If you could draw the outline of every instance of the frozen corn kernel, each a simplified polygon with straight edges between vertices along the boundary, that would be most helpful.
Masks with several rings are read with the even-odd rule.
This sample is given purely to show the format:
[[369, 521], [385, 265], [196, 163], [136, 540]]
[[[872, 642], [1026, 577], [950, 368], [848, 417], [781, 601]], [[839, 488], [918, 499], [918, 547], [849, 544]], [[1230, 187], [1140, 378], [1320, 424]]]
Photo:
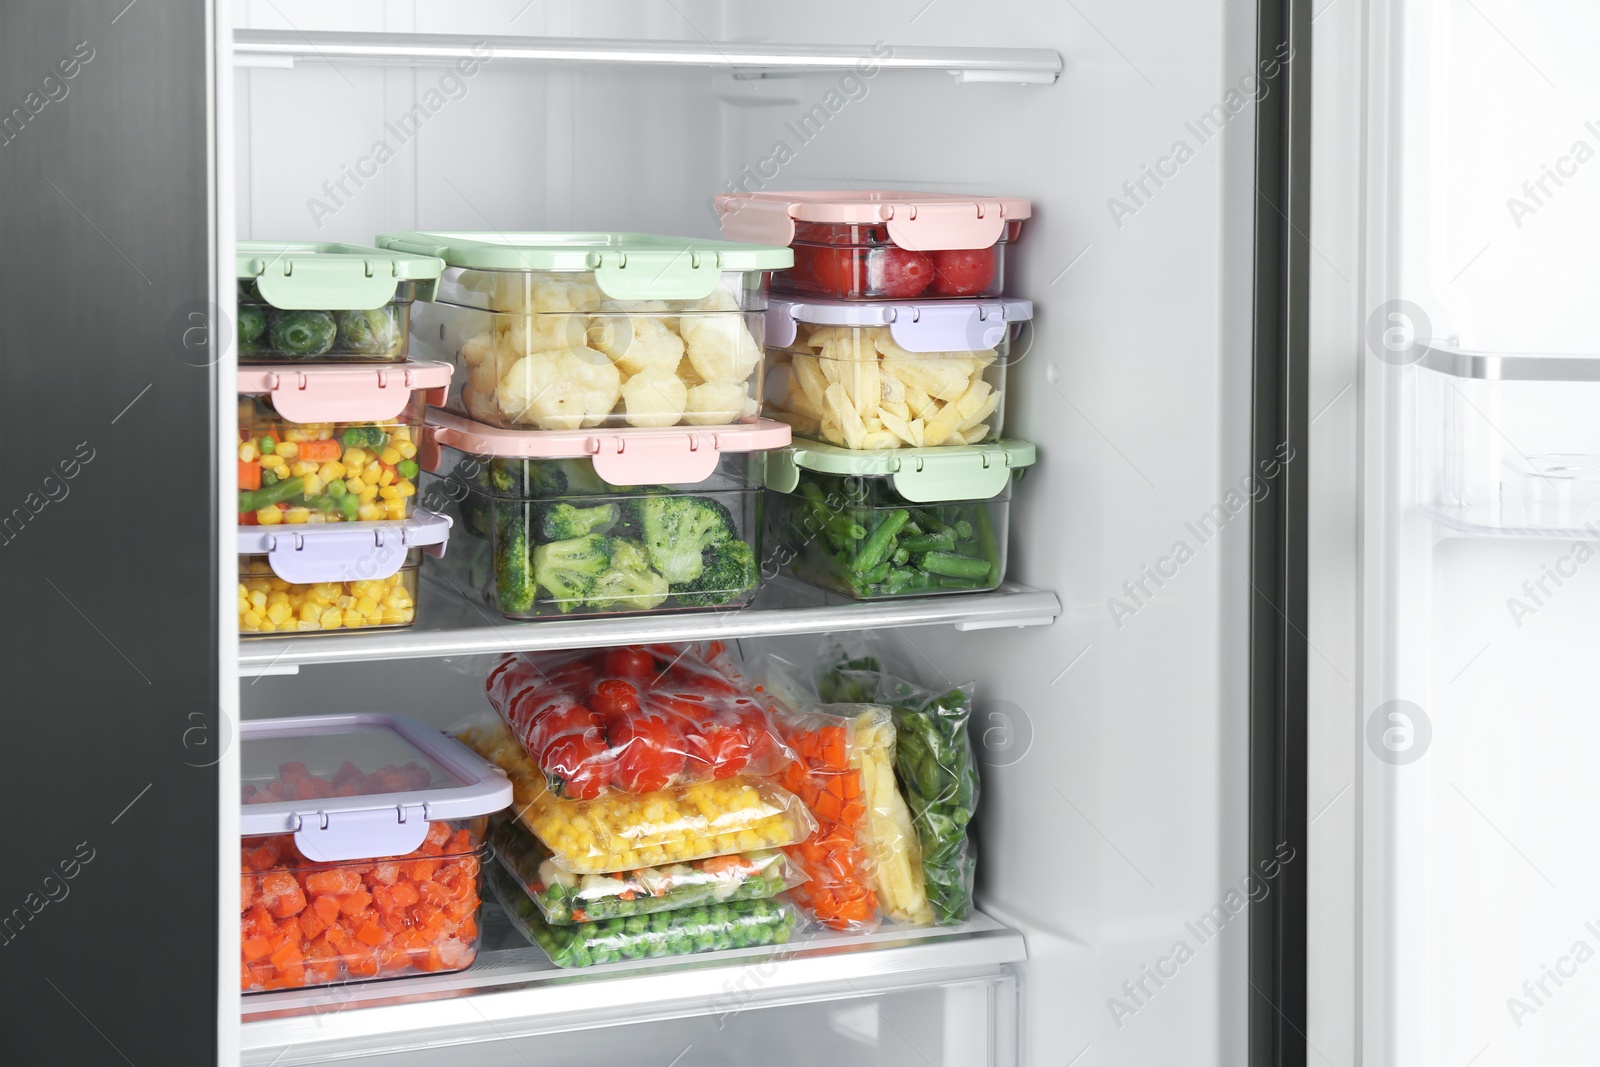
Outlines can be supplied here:
[[284, 520], [290, 524], [302, 524], [306, 523], [311, 513], [309, 509], [305, 507], [293, 507], [284, 512]]
[[409, 625], [414, 621], [414, 596], [420, 555], [413, 555], [404, 568], [389, 578], [295, 585], [274, 577], [257, 577], [248, 572], [266, 564], [263, 557], [250, 557], [245, 566], [246, 573], [238, 588], [240, 632], [299, 632]]
[[298, 455], [299, 447], [295, 441], [291, 440], [283, 440], [276, 447], [275, 452], [286, 460], [292, 460]]
[[263, 467], [269, 469], [276, 469], [286, 466], [286, 461], [282, 455], [275, 452], [261, 456], [260, 462]]
[[383, 463], [393, 466], [401, 461], [402, 457], [396, 448], [392, 447], [385, 447], [380, 454], [381, 460]]
[[238, 455], [238, 459], [242, 462], [248, 463], [253, 461], [258, 457], [259, 453], [253, 440], [251, 441], [246, 441], [239, 446]]
[[346, 476], [345, 469], [342, 464], [336, 461], [327, 461], [318, 469], [318, 475], [324, 483], [329, 484], [335, 481], [344, 480]]

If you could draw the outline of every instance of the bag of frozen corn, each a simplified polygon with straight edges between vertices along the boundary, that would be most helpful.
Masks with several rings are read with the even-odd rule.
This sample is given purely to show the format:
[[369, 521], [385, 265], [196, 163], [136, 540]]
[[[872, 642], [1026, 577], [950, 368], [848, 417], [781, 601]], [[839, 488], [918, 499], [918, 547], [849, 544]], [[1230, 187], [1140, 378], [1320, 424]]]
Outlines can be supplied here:
[[513, 809], [524, 824], [550, 849], [553, 864], [574, 874], [603, 874], [785, 846], [806, 838], [817, 825], [797, 798], [771, 780], [738, 776], [675, 786], [648, 794], [610, 793], [589, 800], [566, 799], [551, 792], [546, 777], [503, 723], [465, 729], [459, 735], [464, 744], [506, 771], [514, 786]]

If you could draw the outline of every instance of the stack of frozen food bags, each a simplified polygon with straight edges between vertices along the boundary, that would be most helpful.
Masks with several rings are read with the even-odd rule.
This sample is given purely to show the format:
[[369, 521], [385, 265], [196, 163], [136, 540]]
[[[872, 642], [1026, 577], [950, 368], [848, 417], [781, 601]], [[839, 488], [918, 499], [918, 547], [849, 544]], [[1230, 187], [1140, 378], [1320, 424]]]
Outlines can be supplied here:
[[725, 237], [790, 245], [795, 265], [774, 274], [765, 330], [769, 364], [765, 392], [766, 412], [794, 427], [795, 444], [768, 459], [764, 551], [790, 577], [858, 600], [996, 589], [1003, 580], [1010, 483], [1036, 456], [1031, 443], [1001, 438], [1007, 365], [1015, 359], [1011, 342], [1034, 312], [1030, 301], [1003, 296], [1005, 252], [1032, 211], [1027, 199], [869, 190], [842, 192], [763, 192], [723, 194], [715, 200]]
[[335, 243], [246, 241], [237, 247], [238, 434], [236, 446], [240, 566], [238, 611], [240, 634], [339, 632], [351, 629], [411, 626], [415, 621], [418, 573], [424, 554], [443, 554], [451, 519], [416, 507], [424, 405], [444, 400], [454, 369], [447, 363], [407, 359], [408, 322], [413, 302], [432, 299], [443, 265], [436, 258]]
[[501, 819], [490, 832], [498, 857], [488, 879], [508, 916], [561, 967], [578, 967], [624, 960], [784, 943], [799, 920], [794, 905], [778, 896], [799, 880], [797, 866], [780, 850], [809, 838], [818, 822], [777, 778], [796, 756], [763, 706], [714, 664], [718, 646], [660, 646], [506, 655], [491, 669], [485, 688], [501, 722], [462, 733], [465, 743], [506, 771], [514, 785], [513, 817]]

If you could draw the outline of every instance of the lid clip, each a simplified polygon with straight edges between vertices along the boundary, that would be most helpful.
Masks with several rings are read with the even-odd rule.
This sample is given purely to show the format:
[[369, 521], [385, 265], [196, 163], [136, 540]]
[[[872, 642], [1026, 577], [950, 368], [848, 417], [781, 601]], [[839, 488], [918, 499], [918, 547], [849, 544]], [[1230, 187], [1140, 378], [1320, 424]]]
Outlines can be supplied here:
[[422, 846], [428, 831], [426, 804], [411, 805], [401, 804], [379, 808], [332, 812], [319, 810], [311, 817], [302, 817], [294, 835], [296, 846], [307, 859], [317, 862], [335, 862], [407, 855]]
[[706, 480], [715, 472], [720, 454], [714, 437], [702, 442], [703, 435], [692, 433], [670, 433], [629, 439], [620, 435], [591, 439], [588, 446], [596, 473], [609, 484], [619, 486], [655, 484], [691, 484]]

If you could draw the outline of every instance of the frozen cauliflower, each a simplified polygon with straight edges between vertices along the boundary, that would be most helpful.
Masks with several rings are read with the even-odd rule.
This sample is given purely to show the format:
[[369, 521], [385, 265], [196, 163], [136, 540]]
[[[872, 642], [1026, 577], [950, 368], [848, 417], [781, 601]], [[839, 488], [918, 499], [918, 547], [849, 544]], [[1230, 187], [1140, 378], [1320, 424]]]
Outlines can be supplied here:
[[584, 346], [529, 354], [522, 358], [507, 372], [498, 385], [497, 398], [501, 414], [518, 423], [531, 423], [544, 430], [571, 430], [597, 425], [612, 411], [621, 396], [621, 375], [604, 354]]
[[597, 309], [604, 298], [590, 274], [572, 275], [534, 272], [506, 271], [494, 272], [489, 291], [489, 304], [493, 310], [520, 313], [552, 313], [589, 312]]
[[761, 358], [762, 353], [744, 322], [742, 316], [726, 314], [685, 314], [680, 319], [680, 332], [686, 347], [688, 359], [700, 377], [707, 383], [741, 384], [747, 381]]
[[625, 375], [636, 375], [650, 369], [675, 373], [685, 351], [684, 340], [668, 326], [659, 313], [668, 307], [663, 301], [607, 301], [590, 321], [588, 340], [590, 345], [610, 357]]
[[707, 382], [688, 388], [684, 420], [695, 425], [714, 425], [738, 422], [753, 405], [743, 385], [723, 382]]
[[622, 398], [626, 409], [625, 422], [637, 427], [667, 427], [675, 425], [683, 418], [687, 402], [689, 389], [673, 370], [656, 367], [646, 369], [629, 377], [622, 387]]
[[519, 358], [535, 352], [585, 346], [589, 321], [587, 316], [579, 314], [553, 313], [539, 313], [525, 315], [503, 316], [504, 321], [501, 325], [501, 344]]

